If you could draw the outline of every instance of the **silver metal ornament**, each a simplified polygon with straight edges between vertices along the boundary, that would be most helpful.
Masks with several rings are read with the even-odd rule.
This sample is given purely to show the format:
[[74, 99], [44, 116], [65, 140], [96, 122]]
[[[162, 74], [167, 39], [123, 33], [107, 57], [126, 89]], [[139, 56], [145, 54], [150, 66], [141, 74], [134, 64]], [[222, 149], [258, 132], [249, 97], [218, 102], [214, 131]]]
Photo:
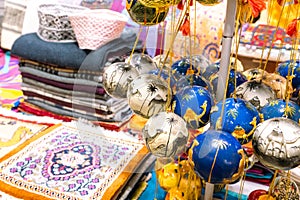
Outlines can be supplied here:
[[276, 99], [276, 94], [272, 88], [261, 81], [256, 80], [252, 80], [243, 83], [236, 88], [236, 97], [243, 99], [250, 102], [253, 105], [259, 110], [270, 101]]
[[295, 121], [288, 118], [278, 117], [280, 118], [272, 118], [258, 124], [253, 136], [252, 142], [254, 153], [260, 162], [271, 169], [278, 170], [289, 170], [296, 167], [300, 164], [300, 126]]
[[131, 65], [124, 62], [116, 62], [118, 63], [114, 63], [109, 66], [104, 68], [103, 77], [103, 84], [104, 88], [109, 95], [116, 98], [126, 98], [127, 96], [127, 91], [129, 83], [136, 77], [139, 75], [138, 71]]
[[[149, 118], [154, 115], [160, 112], [165, 111], [168, 103], [168, 99], [172, 92], [168, 88], [167, 82], [163, 80], [157, 76], [152, 74], [142, 74], [134, 79], [130, 84], [128, 88], [128, 92], [127, 95], [128, 99], [128, 103], [130, 107], [136, 114], [141, 116], [145, 118]], [[170, 93], [168, 96], [168, 91]]]
[[145, 125], [143, 129], [143, 136], [147, 147], [152, 154], [158, 157], [173, 157], [182, 153], [186, 150], [187, 142], [188, 142], [189, 134], [186, 123], [181, 117], [174, 113], [170, 112], [160, 112], [149, 119]]
[[145, 74], [153, 70], [157, 69], [156, 63], [153, 60], [149, 55], [145, 54], [137, 53], [135, 53], [131, 56], [133, 57], [128, 57], [125, 62], [129, 63], [130, 64], [136, 68], [138, 70], [139, 74]]

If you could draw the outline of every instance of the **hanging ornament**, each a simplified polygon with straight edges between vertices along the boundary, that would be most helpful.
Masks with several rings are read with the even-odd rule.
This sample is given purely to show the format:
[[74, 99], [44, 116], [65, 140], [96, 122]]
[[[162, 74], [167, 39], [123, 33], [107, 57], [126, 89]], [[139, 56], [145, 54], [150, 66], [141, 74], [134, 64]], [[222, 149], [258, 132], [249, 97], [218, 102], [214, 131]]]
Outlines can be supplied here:
[[231, 183], [240, 178], [243, 173], [244, 169], [245, 161], [245, 157], [244, 152], [241, 145], [236, 138], [235, 138], [229, 133], [222, 131], [212, 130], [208, 130], [203, 133], [198, 135], [194, 140], [190, 149], [189, 150], [189, 157], [194, 166], [194, 169], [199, 175], [206, 183], [217, 184], [224, 184]]
[[[298, 88], [300, 85], [300, 60], [292, 61], [294, 60], [290, 60], [283, 62], [279, 63], [276, 69], [276, 72], [280, 74], [282, 76], [286, 78], [288, 79], [286, 80], [291, 80], [293, 88]], [[289, 77], [287, 76], [290, 75]]]
[[131, 65], [127, 64], [123, 62], [116, 62], [107, 67], [104, 68], [103, 77], [103, 86], [107, 93], [111, 96], [117, 98], [126, 98], [127, 96], [127, 91], [129, 83], [136, 77], [139, 75], [138, 71]]
[[[229, 98], [233, 93], [235, 89], [235, 88], [239, 86], [247, 81], [247, 78], [242, 74], [244, 73], [236, 71], [233, 69], [231, 69], [229, 75], [229, 77], [227, 85], [227, 89], [226, 98]], [[219, 76], [219, 71], [212, 75], [211, 75], [209, 80], [212, 84], [214, 93], [215, 95], [217, 91], [218, 80]]]
[[287, 82], [286, 78], [278, 74], [272, 73], [269, 73], [259, 76], [256, 77], [256, 80], [262, 80], [262, 82], [271, 87], [276, 94], [277, 98], [285, 99], [287, 96], [288, 94], [289, 98], [291, 96], [293, 92], [293, 88], [291, 82]]
[[291, 178], [283, 176], [282, 176], [275, 178], [274, 188], [273, 188], [271, 193], [273, 197], [278, 200], [286, 200], [284, 199], [293, 200], [298, 200], [300, 199], [299, 190], [297, 184]]
[[165, 111], [168, 106], [168, 93], [171, 92], [168, 88], [168, 84], [160, 78], [155, 75], [151, 74], [142, 74], [137, 77], [129, 84], [128, 89], [127, 96], [128, 100], [128, 104], [135, 114], [139, 115], [145, 118], [149, 118], [154, 115], [160, 112]]
[[[158, 55], [154, 57], [153, 56], [153, 60], [156, 64], [159, 69], [162, 68], [166, 70], [170, 69], [172, 65], [170, 57], [167, 57], [167, 58], [165, 61], [166, 55]], [[165, 66], [162, 66], [163, 65]]]
[[[178, 74], [182, 76], [184, 76], [188, 74], [188, 73], [191, 74], [197, 73], [198, 71], [192, 64], [188, 58], [186, 57], [185, 57], [178, 60], [172, 64], [172, 67], [171, 67], [173, 75], [176, 71], [176, 74]], [[182, 77], [177, 77], [180, 78]]]
[[276, 99], [276, 94], [272, 89], [272, 88], [261, 81], [253, 80], [244, 83], [240, 85], [236, 88], [236, 93], [235, 93], [237, 98], [240, 98], [250, 102], [253, 105], [260, 111], [260, 109], [270, 101]]
[[246, 101], [242, 99], [238, 98], [228, 98], [225, 100], [224, 111], [223, 117], [222, 114], [223, 100], [220, 101], [212, 108], [210, 118], [211, 126], [215, 129], [224, 131], [230, 133], [237, 139], [238, 139], [241, 144], [245, 144], [249, 142], [252, 138], [255, 129], [260, 120], [259, 112], [257, 110], [253, 105]]
[[272, 118], [264, 121], [259, 124], [256, 129], [253, 136], [252, 143], [254, 154], [262, 164], [271, 169], [278, 170], [289, 170], [294, 168], [300, 165], [300, 149], [298, 148], [300, 145], [300, 126], [294, 121], [290, 119], [281, 117], [279, 118]]
[[205, 6], [212, 6], [220, 3], [224, 1], [222, 0], [196, 0], [196, 1]]
[[161, 188], [167, 191], [175, 187], [179, 184], [180, 178], [180, 174], [179, 167], [177, 163], [172, 162], [163, 166], [159, 169], [156, 172], [157, 179], [159, 184]]
[[145, 74], [152, 70], [156, 70], [157, 68], [156, 64], [149, 55], [140, 53], [134, 53], [131, 57], [129, 56], [125, 61], [125, 62], [130, 64], [136, 68], [138, 70], [139, 74]]
[[210, 80], [210, 77], [214, 74], [219, 71], [219, 69], [220, 65], [216, 63], [214, 63], [210, 65], [206, 67], [207, 68], [203, 71], [201, 71], [201, 75], [207, 80]]
[[242, 73], [246, 76], [247, 80], [254, 80], [254, 79], [258, 80], [264, 75], [268, 75], [268, 72], [265, 70], [257, 68], [251, 68], [242, 72]]
[[[126, 9], [129, 14], [129, 15], [133, 21], [141, 25], [145, 26], [149, 26], [158, 24], [164, 21], [167, 15], [169, 10], [169, 6], [166, 5], [162, 6], [152, 6], [146, 5], [141, 2], [144, 0], [126, 0]], [[153, 0], [149, 0], [150, 3]]]
[[[201, 86], [208, 90], [210, 94], [213, 94], [213, 88], [212, 84], [207, 80], [201, 76], [197, 74], [192, 74], [190, 75], [183, 76], [177, 81], [176, 85], [177, 91], [178, 91], [183, 88], [187, 86], [195, 86], [193, 85]], [[214, 97], [213, 95], [211, 96]]]
[[169, 85], [174, 93], [176, 90], [176, 79], [173, 75], [172, 73], [170, 76], [168, 72], [164, 70], [156, 69], [157, 70], [152, 70], [147, 73], [149, 74], [158, 75], [156, 76], [160, 75], [159, 77], [168, 84], [171, 84]]
[[213, 100], [212, 97], [208, 91], [203, 87], [194, 85], [194, 86], [189, 87], [185, 87], [180, 90], [175, 94], [173, 99], [172, 102], [172, 106], [174, 110], [174, 114], [175, 113], [182, 117], [187, 123], [188, 127], [194, 129], [198, 129], [204, 126], [208, 123], [210, 111], [213, 104]]
[[187, 143], [189, 136], [189, 134], [186, 123], [182, 118], [174, 113], [170, 112], [161, 112], [149, 118], [142, 131], [145, 143], [150, 152], [154, 155], [158, 157], [164, 157], [162, 158], [170, 157], [174, 157], [184, 152], [185, 152]]
[[288, 101], [288, 104], [285, 100], [281, 99], [277, 99], [271, 101], [264, 106], [262, 107], [260, 111], [263, 115], [264, 120], [265, 120], [277, 117], [287, 117], [293, 120], [298, 123], [300, 123], [300, 106], [295, 103], [296, 102]]
[[199, 55], [195, 55], [187, 56], [187, 60], [188, 59], [190, 60], [190, 64], [191, 62], [199, 72], [202, 74], [201, 72], [204, 72], [207, 67], [213, 64], [207, 57], [201, 54]]

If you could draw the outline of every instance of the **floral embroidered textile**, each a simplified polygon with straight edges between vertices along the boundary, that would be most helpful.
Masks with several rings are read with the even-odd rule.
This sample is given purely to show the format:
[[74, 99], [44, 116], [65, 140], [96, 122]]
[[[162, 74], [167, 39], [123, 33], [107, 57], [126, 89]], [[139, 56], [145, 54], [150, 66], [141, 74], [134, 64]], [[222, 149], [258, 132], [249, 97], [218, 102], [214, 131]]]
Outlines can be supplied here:
[[[115, 192], [122, 186], [134, 168], [135, 167], [128, 168], [128, 166], [136, 166], [146, 154], [145, 149], [141, 142], [123, 132], [117, 132], [109, 131], [99, 127], [85, 126], [82, 127], [74, 122], [52, 127], [45, 132], [41, 133], [41, 136], [31, 141], [23, 148], [10, 157], [0, 163], [0, 189], [19, 198], [23, 197], [27, 197], [42, 199], [111, 199]], [[23, 194], [16, 192], [20, 189], [24, 190]]]

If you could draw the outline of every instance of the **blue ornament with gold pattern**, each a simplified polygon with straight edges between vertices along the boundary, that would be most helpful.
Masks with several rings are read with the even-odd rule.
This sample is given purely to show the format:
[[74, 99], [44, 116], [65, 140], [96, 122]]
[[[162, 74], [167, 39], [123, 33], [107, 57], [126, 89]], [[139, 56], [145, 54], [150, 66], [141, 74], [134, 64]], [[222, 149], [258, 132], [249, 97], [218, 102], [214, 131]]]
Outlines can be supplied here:
[[172, 102], [172, 107], [175, 113], [182, 117], [187, 123], [188, 127], [192, 129], [197, 129], [202, 127], [206, 125], [209, 121], [209, 116], [211, 108], [213, 104], [213, 100], [211, 95], [208, 90], [203, 87], [194, 85], [195, 86], [188, 86], [181, 89], [174, 95]]
[[293, 88], [296, 88], [300, 86], [300, 60], [295, 61], [289, 60], [278, 64], [276, 71], [282, 76], [288, 79], [287, 77], [290, 73], [291, 76], [293, 74], [292, 80], [292, 84]]
[[[234, 72], [236, 71], [233, 69], [231, 69], [229, 75], [227, 91], [226, 96], [228, 98], [234, 92], [235, 88], [242, 84], [243, 83], [247, 81], [247, 79], [245, 75], [243, 75], [243, 73], [238, 71]], [[214, 73], [216, 74], [211, 75], [210, 79], [208, 80], [212, 83], [214, 92], [215, 94], [217, 91], [217, 86], [218, 82], [219, 72]]]
[[296, 102], [290, 101], [286, 102], [285, 100], [281, 99], [275, 99], [277, 100], [272, 100], [264, 106], [262, 107], [260, 111], [263, 115], [264, 120], [265, 120], [277, 117], [286, 117], [291, 119], [297, 122], [298, 123], [300, 123], [300, 106], [295, 103]]
[[260, 118], [258, 110], [252, 104], [245, 100], [238, 98], [227, 98], [225, 101], [223, 116], [222, 115], [223, 100], [219, 101], [211, 110], [210, 121], [213, 128], [227, 132], [231, 133], [235, 138], [239, 140], [241, 144], [245, 144], [249, 142], [252, 138], [254, 132], [257, 125], [260, 121]]
[[[199, 71], [191, 64], [190, 59], [186, 58], [181, 58], [183, 59], [178, 60], [172, 64], [171, 68], [173, 73], [176, 74], [178, 73], [179, 75], [183, 76], [196, 73]], [[181, 78], [180, 76], [179, 78]]]
[[224, 131], [214, 130], [208, 130], [203, 133], [198, 135], [193, 141], [191, 146], [188, 151], [189, 158], [194, 166], [194, 169], [202, 179], [206, 182], [214, 184], [224, 184], [231, 183], [238, 179], [242, 176], [244, 169], [246, 157], [243, 150], [241, 145], [236, 138], [234, 138], [231, 134]]

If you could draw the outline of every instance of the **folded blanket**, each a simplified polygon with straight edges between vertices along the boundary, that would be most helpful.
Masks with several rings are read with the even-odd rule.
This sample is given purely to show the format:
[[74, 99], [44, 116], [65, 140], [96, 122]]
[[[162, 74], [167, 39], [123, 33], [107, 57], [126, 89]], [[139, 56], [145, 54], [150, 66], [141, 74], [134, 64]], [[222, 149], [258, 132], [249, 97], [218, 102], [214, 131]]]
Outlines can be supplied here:
[[51, 97], [54, 98], [67, 102], [71, 103], [73, 102], [77, 104], [83, 105], [88, 107], [102, 110], [106, 112], [116, 112], [127, 103], [124, 99], [120, 99], [110, 98], [106, 100], [98, 99], [92, 96], [88, 97], [83, 95], [81, 96], [75, 96], [74, 94], [70, 93], [69, 95], [67, 94], [55, 92], [52, 91], [38, 86], [34, 86], [29, 84], [26, 83], [28, 82], [23, 82], [22, 86], [22, 90], [25, 91], [29, 91], [41, 94], [45, 96]]
[[20, 59], [19, 67], [27, 67], [42, 71], [47, 73], [63, 77], [71, 78], [82, 79], [98, 82], [102, 82], [102, 72], [98, 71], [93, 71], [83, 70], [77, 71], [79, 70], [61, 68], [57, 67], [47, 64], [40, 63], [28, 60], [22, 59]]
[[25, 100], [30, 103], [39, 107], [43, 109], [60, 115], [67, 116], [75, 118], [81, 118], [93, 121], [115, 122], [125, 122], [129, 120], [133, 114], [131, 109], [129, 108], [124, 108], [123, 112], [116, 113], [115, 117], [112, 119], [108, 119], [102, 118], [96, 114], [92, 115], [93, 114], [85, 114], [78, 112], [75, 109], [71, 110], [67, 110], [66, 107], [54, 103], [43, 99], [33, 98], [27, 98], [25, 95]]
[[106, 95], [101, 95], [93, 93], [91, 93], [83, 91], [79, 91], [68, 89], [61, 88], [54, 85], [50, 85], [46, 83], [40, 82], [30, 78], [27, 78], [23, 76], [22, 78], [23, 82], [31, 87], [37, 87], [47, 91], [50, 92], [62, 95], [66, 95], [80, 97], [92, 98], [104, 100], [104, 101], [109, 102], [109, 99], [111, 99], [111, 97], [105, 94]]
[[[25, 59], [36, 61], [41, 63], [50, 64], [58, 66], [62, 68], [70, 68], [79, 70], [86, 70], [101, 71], [106, 61], [111, 57], [119, 55], [124, 55], [133, 48], [136, 40], [136, 34], [132, 31], [126, 30], [126, 28], [120, 37], [110, 42], [96, 50], [92, 51], [88, 50], [83, 50], [79, 48], [77, 43], [59, 43], [47, 42], [42, 40], [38, 37], [36, 33], [31, 33], [23, 35], [18, 38], [13, 45], [11, 52], [15, 55]], [[135, 49], [142, 49], [142, 44], [140, 42]]]
[[[44, 116], [50, 117], [55, 119], [64, 121], [65, 122], [69, 122], [76, 119], [76, 118], [68, 116], [62, 115], [55, 113], [49, 111], [30, 103], [26, 101], [25, 101], [21, 103], [17, 108], [18, 111], [23, 113], [27, 115], [41, 116], [45, 117]], [[122, 126], [126, 123], [126, 121], [118, 122], [113, 122], [95, 121], [90, 121], [95, 125], [103, 127], [109, 130], [120, 130]]]
[[22, 77], [24, 77], [30, 79], [35, 80], [38, 82], [40, 82], [61, 88], [73, 91], [73, 90], [85, 92], [89, 92], [94, 94], [105, 95], [106, 95], [104, 88], [100, 87], [96, 87], [87, 85], [73, 84], [63, 83], [65, 82], [54, 81], [49, 79], [36, 76], [32, 74], [26, 73], [22, 73]]

